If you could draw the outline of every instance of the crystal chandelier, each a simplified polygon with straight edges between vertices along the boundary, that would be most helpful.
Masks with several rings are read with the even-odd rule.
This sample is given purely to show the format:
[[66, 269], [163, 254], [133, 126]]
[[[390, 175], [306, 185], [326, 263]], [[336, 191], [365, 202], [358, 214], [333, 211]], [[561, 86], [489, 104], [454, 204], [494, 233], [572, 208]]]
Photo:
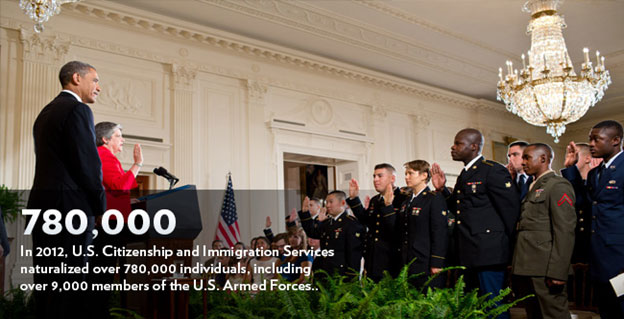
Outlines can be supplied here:
[[499, 79], [497, 87], [497, 99], [504, 102], [508, 111], [521, 117], [527, 122], [536, 126], [546, 126], [549, 134], [553, 136], [556, 144], [565, 130], [565, 125], [576, 121], [584, 115], [589, 108], [601, 100], [611, 81], [609, 73], [604, 66], [604, 59], [596, 50], [596, 63], [594, 67], [589, 58], [588, 49], [584, 48], [584, 60], [578, 76], [575, 72], [564, 41], [562, 30], [566, 25], [563, 18], [557, 14], [557, 8], [564, 0], [529, 0], [524, 4], [523, 11], [531, 13], [531, 19], [526, 32], [531, 35], [531, 47], [528, 53], [528, 65], [525, 60], [525, 54], [521, 56], [523, 65], [521, 70], [514, 69], [511, 61], [506, 62], [507, 74], [503, 76], [503, 69], [499, 67]]
[[77, 2], [81, 0], [20, 0], [19, 5], [26, 15], [36, 23], [34, 29], [38, 34], [44, 30], [43, 23], [48, 21], [50, 17], [54, 15], [59, 14], [61, 10], [61, 5], [65, 3]]

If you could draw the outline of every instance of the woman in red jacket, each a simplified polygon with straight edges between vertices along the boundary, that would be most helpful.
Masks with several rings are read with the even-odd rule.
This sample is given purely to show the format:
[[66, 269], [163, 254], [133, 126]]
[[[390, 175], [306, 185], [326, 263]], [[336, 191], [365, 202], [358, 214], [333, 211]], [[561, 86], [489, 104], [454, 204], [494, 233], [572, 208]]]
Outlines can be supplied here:
[[103, 183], [106, 191], [107, 209], [117, 209], [124, 215], [124, 219], [127, 219], [130, 209], [129, 190], [137, 187], [136, 177], [143, 163], [143, 158], [140, 144], [135, 144], [133, 153], [134, 159], [134, 163], [128, 171], [124, 172], [121, 164], [116, 155], [123, 150], [124, 139], [121, 132], [121, 125], [110, 122], [101, 122], [95, 125], [97, 149], [102, 163]]
[[[128, 171], [124, 171], [121, 164], [116, 155], [123, 150], [124, 139], [121, 132], [121, 125], [110, 122], [99, 122], [95, 127], [97, 149], [102, 163], [103, 183], [106, 192], [107, 210], [113, 209], [120, 210], [126, 222], [131, 211], [130, 190], [137, 187], [136, 177], [143, 163], [142, 151], [139, 144], [135, 144], [133, 154], [134, 162]], [[102, 229], [101, 222], [97, 222], [98, 236], [92, 241], [96, 255], [90, 258], [90, 266], [117, 266], [117, 257], [105, 257], [103, 251], [105, 246], [110, 245], [117, 247], [124, 247], [130, 235], [125, 224], [121, 233], [114, 235], [109, 235]], [[100, 308], [93, 312], [108, 314], [110, 292], [96, 292], [97, 296], [93, 300], [91, 307]], [[88, 278], [90, 282], [108, 284], [114, 281], [114, 273], [95, 274], [91, 272]], [[119, 261], [120, 271], [120, 283], [125, 279], [123, 267], [125, 260], [121, 257]], [[118, 222], [112, 215], [108, 222], [111, 229], [115, 229]]]

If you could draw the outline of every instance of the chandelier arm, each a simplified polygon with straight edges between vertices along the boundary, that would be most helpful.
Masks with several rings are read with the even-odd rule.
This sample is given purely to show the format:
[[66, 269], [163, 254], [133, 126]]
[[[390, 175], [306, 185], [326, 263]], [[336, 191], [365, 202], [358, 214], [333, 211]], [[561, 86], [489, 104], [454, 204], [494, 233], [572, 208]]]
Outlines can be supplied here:
[[567, 86], [564, 78], [564, 80], [562, 83], [563, 87], [562, 98], [561, 110], [559, 114], [561, 116], [557, 119], [560, 120], [562, 121], [560, 122], [564, 122], [563, 116], [564, 112], [567, 102]]
[[543, 118], [548, 119], [547, 115], [546, 115], [542, 109], [542, 107], [539, 102], [533, 86], [529, 86], [531, 90], [531, 93], [535, 101], [535, 104], [538, 111], [542, 114]]

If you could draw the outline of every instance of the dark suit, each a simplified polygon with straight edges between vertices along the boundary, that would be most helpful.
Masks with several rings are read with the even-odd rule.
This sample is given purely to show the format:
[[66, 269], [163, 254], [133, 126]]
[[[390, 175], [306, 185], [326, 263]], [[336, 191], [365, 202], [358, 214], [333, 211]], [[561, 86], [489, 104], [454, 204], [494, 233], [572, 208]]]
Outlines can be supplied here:
[[490, 293], [495, 297], [503, 287], [504, 278], [506, 267], [511, 258], [511, 244], [520, 210], [519, 193], [514, 185], [508, 170], [502, 165], [496, 162], [486, 160], [480, 157], [467, 171], [463, 169], [457, 180], [452, 194], [445, 188], [443, 192], [447, 199], [447, 205], [450, 211], [455, 214], [456, 222], [454, 233], [454, 237], [459, 264], [468, 268], [465, 277], [467, 289], [479, 288], [481, 294]]
[[[431, 267], [440, 268], [444, 267], [448, 244], [448, 220], [445, 200], [442, 195], [431, 192], [427, 186], [418, 196], [406, 198], [400, 207], [398, 212], [391, 212], [389, 216], [384, 216], [386, 231], [392, 233], [397, 233], [399, 237], [399, 266], [403, 267], [411, 262], [409, 269], [409, 275], [423, 273], [412, 282], [417, 287], [423, 286], [428, 279]], [[429, 284], [433, 287], [444, 287], [443, 277], [439, 276]]]
[[396, 274], [398, 264], [394, 263], [397, 257], [397, 250], [395, 246], [397, 239], [396, 233], [385, 231], [383, 225], [385, 217], [394, 210], [398, 210], [405, 197], [400, 193], [400, 189], [396, 187], [394, 193], [393, 205], [386, 206], [383, 197], [379, 194], [371, 198], [368, 209], [364, 208], [359, 198], [347, 199], [347, 203], [360, 223], [367, 227], [364, 252], [365, 268], [367, 272], [367, 276], [375, 281], [380, 281], [383, 277], [384, 271], [388, 271], [392, 275]]
[[[79, 209], [91, 217], [103, 214], [106, 206], [105, 194], [102, 183], [101, 162], [96, 148], [93, 117], [91, 110], [86, 104], [80, 102], [69, 93], [62, 92], [40, 112], [35, 122], [33, 131], [36, 157], [35, 176], [28, 203], [28, 208], [45, 210], [56, 209], [64, 216], [72, 209]], [[61, 221], [64, 230], [58, 235], [46, 235], [42, 229], [43, 219], [41, 215], [32, 233], [33, 247], [63, 247], [67, 257], [33, 257], [33, 265], [48, 266], [58, 266], [62, 262], [72, 266], [80, 266], [84, 264], [84, 256], [74, 256], [71, 249], [85, 245], [85, 233], [78, 235], [69, 235], [64, 226], [64, 217]], [[67, 292], [60, 293], [52, 292], [35, 293], [37, 309], [37, 317], [46, 318], [67, 318], [76, 316], [82, 303], [80, 301], [84, 294]], [[52, 281], [83, 281], [82, 275], [50, 275], [34, 274], [35, 283], [48, 283]]]
[[[588, 194], [591, 201], [592, 213], [590, 269], [596, 285], [595, 290], [598, 294], [598, 301], [601, 318], [624, 318], [624, 297], [616, 298], [608, 280], [624, 271], [624, 154], [620, 154], [608, 167], [601, 168], [602, 165], [591, 170], [588, 174], [586, 184]], [[576, 187], [583, 187], [583, 181], [580, 175], [572, 170], [571, 174], [563, 175]], [[596, 178], [600, 170], [600, 179]]]
[[527, 194], [528, 193], [530, 184], [533, 182], [533, 176], [525, 176], [526, 180], [523, 182], [519, 179], [520, 177], [517, 178], [516, 185], [517, 185], [520, 197], [520, 200], [523, 200]]
[[352, 277], [358, 277], [362, 258], [364, 228], [354, 217], [350, 216], [344, 211], [337, 220], [330, 216], [320, 223], [317, 219], [312, 219], [308, 210], [299, 214], [302, 226], [308, 237], [320, 240], [320, 246], [322, 250], [333, 250], [334, 255], [325, 257], [321, 256], [317, 256], [313, 262], [313, 268], [323, 270], [331, 275], [335, 272], [341, 275], [348, 275]]

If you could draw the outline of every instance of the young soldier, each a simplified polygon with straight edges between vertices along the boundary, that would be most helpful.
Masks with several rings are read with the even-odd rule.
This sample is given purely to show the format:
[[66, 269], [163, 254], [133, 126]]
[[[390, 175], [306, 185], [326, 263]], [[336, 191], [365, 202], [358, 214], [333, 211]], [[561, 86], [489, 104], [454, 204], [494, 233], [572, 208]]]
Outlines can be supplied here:
[[[602, 158], [603, 163], [588, 172], [585, 187], [592, 205], [592, 217], [590, 267], [598, 302], [599, 310], [601, 318], [624, 318], [624, 297], [617, 297], [609, 280], [624, 271], [624, 198], [623, 194], [624, 186], [624, 157], [622, 153], [622, 147], [623, 129], [621, 124], [615, 121], [607, 120], [597, 124], [591, 129], [589, 137], [590, 152], [594, 158]], [[571, 174], [563, 175], [576, 187], [583, 187], [583, 180], [579, 171], [572, 166]], [[567, 152], [578, 152], [573, 148], [568, 147]], [[572, 157], [577, 158], [576, 154], [571, 154]]]
[[[448, 246], [448, 222], [446, 204], [443, 196], [431, 191], [427, 185], [431, 177], [429, 163], [423, 160], [416, 160], [404, 164], [406, 185], [412, 190], [412, 194], [405, 199], [397, 213], [391, 212], [384, 220], [388, 228], [387, 232], [398, 233], [399, 239], [399, 265], [402, 267], [409, 264], [409, 274], [424, 274], [415, 278], [411, 283], [417, 287], [422, 287], [427, 280], [429, 275], [433, 275], [439, 273], [444, 265]], [[439, 276], [431, 282], [428, 286], [442, 288], [445, 282], [443, 276]]]
[[[502, 164], [484, 159], [481, 153], [484, 141], [480, 131], [469, 128], [458, 131], [451, 149], [452, 160], [463, 162], [465, 166], [458, 177], [452, 194], [445, 186], [446, 178], [444, 173], [436, 163], [432, 168], [432, 182], [435, 188], [447, 198], [447, 206], [457, 219], [454, 231], [457, 252], [460, 265], [467, 267], [465, 279], [467, 289], [479, 288], [481, 294], [491, 293], [490, 297], [497, 296], [503, 287], [506, 268], [511, 258], [511, 241], [520, 210], [519, 194], [507, 169]], [[509, 314], [505, 313], [498, 318], [509, 318]]]
[[351, 180], [349, 188], [349, 199], [347, 199], [347, 203], [359, 221], [367, 228], [364, 253], [365, 268], [368, 277], [377, 282], [383, 278], [384, 271], [389, 271], [393, 276], [398, 269], [397, 264], [393, 262], [397, 259], [396, 238], [396, 234], [392, 232], [384, 231], [383, 226], [385, 216], [399, 208], [405, 196], [400, 195], [400, 189], [394, 186], [396, 175], [396, 171], [392, 165], [386, 163], [382, 163], [375, 166], [373, 179], [375, 190], [379, 193], [370, 200], [368, 208], [364, 208], [359, 198], [359, 187], [358, 182], [354, 179]]
[[523, 154], [523, 167], [525, 172], [535, 178], [526, 197], [523, 201], [512, 265], [514, 289], [519, 298], [533, 293], [536, 297], [525, 301], [526, 318], [570, 318], [569, 314], [566, 286], [574, 244], [574, 231], [576, 223], [574, 204], [575, 195], [571, 184], [564, 178], [556, 175], [551, 169], [551, 163], [554, 155], [550, 146], [540, 143], [527, 145]]
[[327, 218], [321, 222], [316, 219], [312, 219], [309, 211], [301, 211], [299, 215], [302, 225], [308, 237], [320, 239], [321, 250], [329, 250], [333, 251], [333, 255], [325, 256], [317, 256], [314, 260], [315, 269], [320, 269], [325, 271], [331, 275], [336, 272], [341, 275], [358, 276], [362, 257], [364, 228], [355, 218], [348, 215], [345, 210], [346, 206], [346, 193], [336, 190], [331, 192], [327, 195], [326, 202]]

